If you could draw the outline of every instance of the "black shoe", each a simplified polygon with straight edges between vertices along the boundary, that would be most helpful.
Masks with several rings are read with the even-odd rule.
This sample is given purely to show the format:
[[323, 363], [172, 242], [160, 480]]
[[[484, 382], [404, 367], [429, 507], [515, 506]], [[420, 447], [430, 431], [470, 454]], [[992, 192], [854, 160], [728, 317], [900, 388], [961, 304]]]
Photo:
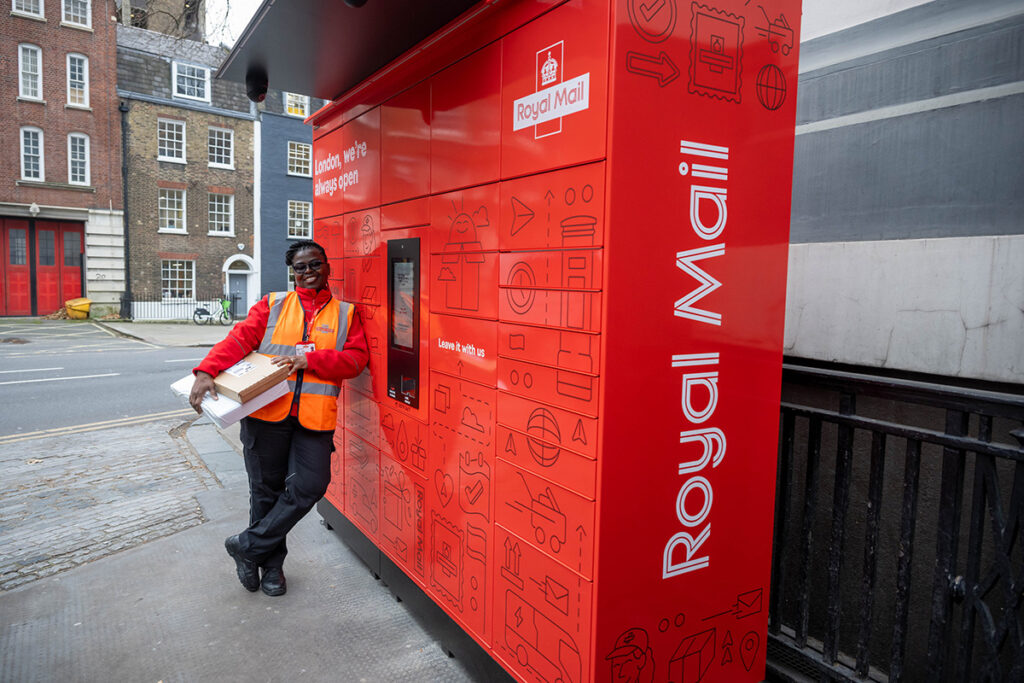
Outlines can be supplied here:
[[269, 596], [279, 596], [285, 594], [286, 590], [286, 580], [282, 568], [277, 567], [263, 568], [263, 575], [261, 585], [262, 591]]
[[227, 538], [225, 542], [225, 547], [228, 553], [236, 563], [236, 570], [239, 581], [249, 592], [254, 592], [260, 587], [260, 581], [258, 565], [253, 561], [246, 558], [241, 552], [239, 546], [239, 539], [238, 535], [234, 535]]

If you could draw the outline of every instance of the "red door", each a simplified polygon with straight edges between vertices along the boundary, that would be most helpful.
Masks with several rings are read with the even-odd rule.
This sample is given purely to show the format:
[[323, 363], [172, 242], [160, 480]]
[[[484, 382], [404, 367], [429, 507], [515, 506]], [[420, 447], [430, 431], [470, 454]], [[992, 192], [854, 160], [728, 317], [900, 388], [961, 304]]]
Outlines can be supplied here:
[[2, 285], [3, 290], [0, 304], [3, 308], [0, 314], [10, 316], [32, 314], [32, 302], [31, 279], [29, 260], [29, 224], [27, 220], [0, 219], [3, 226], [2, 235], [3, 259]]
[[62, 302], [82, 296], [83, 230], [81, 224], [63, 223], [60, 235], [61, 244], [58, 258], [60, 263], [61, 298]]
[[36, 310], [38, 315], [46, 315], [54, 312], [62, 306], [60, 280], [60, 267], [57, 263], [57, 247], [61, 224], [54, 222], [36, 221]]

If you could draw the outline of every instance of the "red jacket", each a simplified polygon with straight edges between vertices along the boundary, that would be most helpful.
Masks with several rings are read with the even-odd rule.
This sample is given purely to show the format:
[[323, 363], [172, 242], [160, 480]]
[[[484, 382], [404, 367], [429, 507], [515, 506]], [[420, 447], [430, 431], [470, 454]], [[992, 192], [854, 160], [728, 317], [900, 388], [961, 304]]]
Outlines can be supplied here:
[[[269, 314], [268, 297], [263, 297], [250, 309], [246, 319], [236, 324], [224, 340], [213, 346], [201, 363], [192, 372], [202, 371], [215, 377], [223, 370], [230, 367], [259, 347], [265, 332]], [[367, 344], [358, 309], [349, 327], [346, 341], [342, 350], [316, 350], [306, 353], [308, 368], [323, 379], [339, 382], [360, 375], [368, 360]], [[328, 289], [314, 290], [298, 287], [296, 289], [304, 310], [306, 325], [310, 322], [315, 311], [330, 300], [331, 294]], [[294, 415], [297, 406], [292, 406]]]

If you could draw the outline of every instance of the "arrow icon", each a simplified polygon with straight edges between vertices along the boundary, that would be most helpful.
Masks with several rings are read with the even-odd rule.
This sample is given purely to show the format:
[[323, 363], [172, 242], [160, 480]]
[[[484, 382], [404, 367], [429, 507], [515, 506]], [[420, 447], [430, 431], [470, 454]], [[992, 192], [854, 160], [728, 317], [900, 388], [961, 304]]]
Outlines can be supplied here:
[[651, 77], [657, 79], [659, 86], [663, 87], [677, 78], [679, 74], [679, 70], [666, 53], [662, 50], [657, 58], [640, 53], [629, 51], [627, 54], [626, 69], [630, 72], [638, 75]]
[[514, 196], [511, 198], [513, 214], [513, 222], [511, 230], [511, 235], [515, 235], [519, 232], [531, 222], [535, 215], [533, 211], [521, 201]]

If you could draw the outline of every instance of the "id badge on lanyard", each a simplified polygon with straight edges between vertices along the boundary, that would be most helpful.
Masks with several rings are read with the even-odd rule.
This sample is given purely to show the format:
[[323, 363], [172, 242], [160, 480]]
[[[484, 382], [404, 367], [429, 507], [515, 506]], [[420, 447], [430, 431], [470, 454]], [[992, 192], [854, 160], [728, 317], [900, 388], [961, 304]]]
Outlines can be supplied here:
[[307, 343], [299, 343], [294, 346], [298, 355], [304, 355], [308, 352], [316, 350], [315, 344], [311, 342]]

